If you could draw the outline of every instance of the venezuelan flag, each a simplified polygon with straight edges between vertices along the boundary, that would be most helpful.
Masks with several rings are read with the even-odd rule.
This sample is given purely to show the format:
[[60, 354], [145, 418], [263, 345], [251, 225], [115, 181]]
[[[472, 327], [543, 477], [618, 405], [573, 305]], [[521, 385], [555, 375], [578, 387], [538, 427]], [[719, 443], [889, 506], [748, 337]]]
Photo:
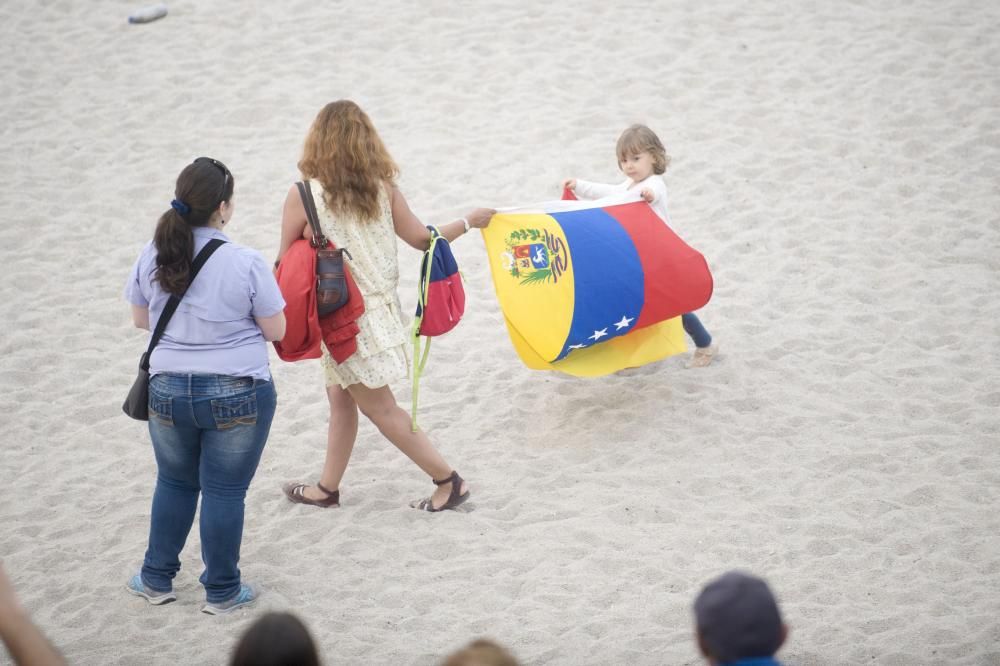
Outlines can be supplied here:
[[686, 350], [679, 315], [702, 307], [710, 298], [714, 283], [703, 256], [683, 242], [646, 203], [630, 195], [607, 200], [550, 202], [534, 210], [520, 209], [496, 214], [483, 233], [497, 295], [515, 350], [529, 368], [557, 370], [578, 376], [599, 376], [642, 365]]

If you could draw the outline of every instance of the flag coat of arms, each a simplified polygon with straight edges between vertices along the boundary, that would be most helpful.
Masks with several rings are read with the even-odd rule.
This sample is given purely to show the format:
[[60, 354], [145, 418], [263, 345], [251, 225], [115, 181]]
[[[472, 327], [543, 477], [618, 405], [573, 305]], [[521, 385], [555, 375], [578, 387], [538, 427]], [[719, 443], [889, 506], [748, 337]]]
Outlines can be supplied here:
[[532, 209], [518, 209], [497, 213], [483, 233], [497, 296], [513, 344], [520, 358], [529, 368], [557, 370], [579, 376], [599, 376], [658, 360], [686, 350], [680, 315], [700, 308], [712, 297], [713, 279], [703, 256], [680, 239], [645, 202], [632, 195], [593, 201], [553, 201]]

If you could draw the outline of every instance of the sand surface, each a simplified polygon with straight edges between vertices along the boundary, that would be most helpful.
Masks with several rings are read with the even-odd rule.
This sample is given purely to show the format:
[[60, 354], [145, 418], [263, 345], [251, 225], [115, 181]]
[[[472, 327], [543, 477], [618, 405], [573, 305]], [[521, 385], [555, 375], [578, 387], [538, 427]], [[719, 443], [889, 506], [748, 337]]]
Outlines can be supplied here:
[[[132, 3], [56, 0], [0, 6], [0, 321], [0, 557], [36, 621], [74, 664], [222, 664], [240, 631], [265, 609], [293, 609], [309, 624], [328, 664], [430, 664], [476, 636], [493, 636], [530, 664], [697, 664], [689, 606], [703, 583], [728, 568], [747, 568], [770, 580], [793, 632], [781, 657], [790, 664], [1000, 664], [1000, 451], [1000, 10], [995, 3], [966, 1], [534, 3], [177, 1], [161, 22], [127, 25]], [[177, 172], [198, 154], [225, 160], [237, 178], [237, 215], [227, 232], [271, 257], [277, 250], [281, 209], [308, 126], [321, 105], [346, 96], [367, 109], [402, 169], [401, 188], [425, 222], [445, 222], [476, 205], [509, 206], [558, 197], [562, 177], [617, 181], [613, 144], [625, 125], [643, 121], [658, 131], [675, 161], [666, 175], [675, 230], [710, 260], [717, 291], [701, 316], [722, 347], [718, 362], [703, 370], [685, 370], [683, 356], [593, 381], [527, 370], [518, 362], [501, 321], [481, 240], [474, 233], [454, 244], [470, 295], [467, 318], [435, 345], [421, 389], [422, 423], [446, 457], [474, 486], [468, 511], [429, 516], [405, 507], [432, 488], [427, 478], [365, 422], [336, 511], [290, 505], [279, 492], [283, 480], [317, 478], [322, 463], [327, 412], [319, 363], [273, 364], [280, 407], [248, 501], [242, 572], [266, 591], [257, 608], [214, 619], [201, 613], [199, 536], [192, 532], [175, 585], [180, 601], [157, 609], [123, 591], [144, 553], [155, 466], [145, 427], [119, 412], [146, 337], [130, 325], [121, 285], [170, 198]], [[400, 247], [403, 308], [413, 304], [418, 253]], [[393, 387], [408, 408], [408, 384]]]

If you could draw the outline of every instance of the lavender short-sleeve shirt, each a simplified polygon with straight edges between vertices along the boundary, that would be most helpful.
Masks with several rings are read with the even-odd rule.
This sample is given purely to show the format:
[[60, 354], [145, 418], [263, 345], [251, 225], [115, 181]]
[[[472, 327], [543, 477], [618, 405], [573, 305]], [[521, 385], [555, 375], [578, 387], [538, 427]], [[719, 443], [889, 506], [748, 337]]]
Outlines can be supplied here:
[[[150, 359], [150, 374], [171, 373], [214, 374], [270, 380], [267, 343], [254, 319], [273, 316], [283, 311], [285, 303], [270, 267], [258, 251], [228, 241], [216, 250], [204, 265], [180, 303]], [[143, 249], [125, 285], [125, 297], [128, 302], [149, 309], [151, 330], [155, 326], [170, 296], [151, 279], [155, 273], [157, 250], [151, 240]], [[207, 227], [193, 227], [196, 254], [212, 238], [229, 240], [221, 231]]]

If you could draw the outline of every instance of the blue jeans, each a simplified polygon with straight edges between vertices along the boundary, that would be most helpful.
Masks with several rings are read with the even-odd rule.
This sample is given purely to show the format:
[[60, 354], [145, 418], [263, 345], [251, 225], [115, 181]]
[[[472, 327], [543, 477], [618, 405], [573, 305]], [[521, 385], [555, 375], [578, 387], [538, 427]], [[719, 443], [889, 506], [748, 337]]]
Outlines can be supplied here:
[[256, 471], [277, 405], [274, 383], [250, 378], [213, 375], [159, 374], [149, 381], [149, 428], [158, 469], [156, 485], [152, 503], [149, 543], [141, 573], [143, 583], [154, 591], [171, 591], [173, 578], [180, 568], [179, 556], [192, 526], [200, 492], [202, 497], [200, 532], [205, 570], [200, 578], [209, 603], [224, 602], [239, 593], [241, 582], [238, 565], [244, 520], [244, 501], [248, 487]]
[[682, 323], [685, 331], [692, 338], [697, 348], [705, 348], [711, 346], [712, 337], [695, 314], [692, 313], [682, 314]]

